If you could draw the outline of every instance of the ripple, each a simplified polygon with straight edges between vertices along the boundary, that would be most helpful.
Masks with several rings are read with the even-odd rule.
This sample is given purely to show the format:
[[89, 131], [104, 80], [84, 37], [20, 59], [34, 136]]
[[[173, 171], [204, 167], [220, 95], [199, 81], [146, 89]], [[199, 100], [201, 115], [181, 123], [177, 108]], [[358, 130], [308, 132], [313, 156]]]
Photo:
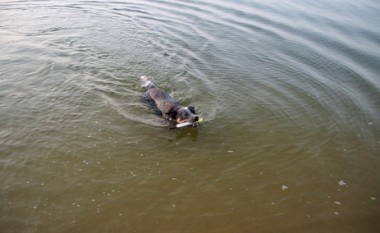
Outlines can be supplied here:
[[[39, 38], [49, 49], [54, 48], [62, 63], [70, 63], [70, 57], [78, 64], [69, 66], [75, 69], [88, 69], [87, 73], [93, 77], [81, 82], [82, 88], [103, 92], [109, 97], [115, 98], [116, 94], [135, 101], [137, 98], [130, 98], [138, 93], [135, 82], [131, 78], [121, 81], [124, 71], [130, 77], [156, 73], [158, 82], [170, 91], [179, 87], [184, 89], [179, 92], [192, 92], [194, 96], [178, 97], [186, 102], [189, 98], [198, 99], [205, 97], [210, 100], [207, 104], [199, 103], [202, 111], [215, 112], [209, 116], [213, 120], [217, 114], [217, 110], [234, 106], [234, 101], [227, 102], [222, 101], [224, 94], [230, 94], [241, 100], [248, 96], [254, 98], [261, 94], [259, 90], [255, 93], [250, 92], [250, 80], [254, 80], [273, 98], [272, 102], [278, 105], [292, 103], [290, 110], [297, 106], [319, 106], [347, 121], [347, 111], [366, 112], [370, 96], [378, 94], [378, 83], [376, 79], [378, 54], [368, 47], [358, 46], [348, 39], [353, 29], [339, 26], [350, 16], [347, 12], [342, 12], [342, 18], [326, 17], [333, 12], [323, 6], [326, 16], [311, 12], [304, 4], [283, 3], [276, 6], [272, 4], [253, 2], [226, 2], [222, 4], [206, 2], [183, 2], [169, 1], [151, 2], [143, 1], [126, 3], [115, 1], [105, 4], [100, 1], [45, 4], [31, 4], [33, 11], [59, 10], [58, 25], [47, 26], [43, 20], [49, 20], [49, 15], [37, 16], [44, 28], [24, 34], [27, 38]], [[375, 46], [378, 33], [372, 29], [370, 24], [362, 19], [362, 33], [370, 36], [365, 37], [370, 45]], [[32, 8], [21, 7], [20, 3], [8, 3], [6, 9], [25, 11]], [[72, 21], [62, 22], [63, 18], [83, 13], [75, 26]], [[116, 74], [112, 70], [104, 71], [106, 66], [117, 68], [121, 65], [127, 67]], [[281, 109], [278, 116], [285, 118], [295, 115]], [[371, 90], [372, 95], [365, 96], [368, 92], [360, 90], [354, 97], [350, 94], [359, 89]], [[104, 22], [94, 25], [91, 20], [101, 16]], [[44, 45], [36, 48], [34, 53], [43, 54]], [[263, 75], [265, 71], [270, 76], [261, 80], [254, 75]], [[295, 74], [294, 78], [287, 79], [281, 78], [284, 74], [288, 75]], [[321, 24], [330, 26], [326, 32], [320, 29]], [[92, 33], [98, 34], [96, 41], [88, 36]], [[116, 43], [122, 45], [118, 49], [108, 45]], [[25, 49], [32, 53], [30, 44], [25, 44]], [[170, 84], [173, 82], [182, 81], [185, 85]], [[350, 85], [342, 85], [348, 77]], [[370, 107], [371, 115], [378, 114]], [[286, 66], [278, 65], [284, 61], [288, 62]], [[294, 24], [297, 16], [302, 20]], [[30, 74], [38, 74], [42, 70], [38, 70]], [[355, 109], [345, 107], [355, 105]], [[367, 60], [357, 59], [364, 56]], [[141, 69], [142, 64], [148, 71]], [[132, 53], [136, 56], [124, 56]], [[336, 34], [328, 34], [331, 30]]]

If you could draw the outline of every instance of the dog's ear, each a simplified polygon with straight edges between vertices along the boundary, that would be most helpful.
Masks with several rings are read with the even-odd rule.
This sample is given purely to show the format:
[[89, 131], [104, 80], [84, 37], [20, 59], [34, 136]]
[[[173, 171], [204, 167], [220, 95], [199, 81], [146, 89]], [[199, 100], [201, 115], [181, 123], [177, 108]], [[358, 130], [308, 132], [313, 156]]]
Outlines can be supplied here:
[[174, 120], [175, 118], [176, 120], [177, 115], [177, 111], [173, 109], [172, 109], [167, 113], [166, 113], [169, 117], [170, 118]]
[[193, 114], [197, 114], [195, 112], [195, 108], [192, 106], [188, 106], [188, 108]]

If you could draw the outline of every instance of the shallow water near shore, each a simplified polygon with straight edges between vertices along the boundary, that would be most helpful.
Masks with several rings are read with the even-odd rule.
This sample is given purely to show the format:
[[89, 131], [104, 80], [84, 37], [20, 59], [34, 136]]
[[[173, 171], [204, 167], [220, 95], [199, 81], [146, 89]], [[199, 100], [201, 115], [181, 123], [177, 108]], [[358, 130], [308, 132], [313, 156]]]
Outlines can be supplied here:
[[[242, 1], [108, 1], [0, 1], [0, 228], [2, 232], [284, 232], [379, 232], [380, 228], [380, 54], [380, 4], [376, 1]], [[141, 100], [143, 89], [139, 84], [142, 74], [151, 77], [159, 86], [185, 105], [192, 105], [205, 121], [197, 128], [168, 129], [166, 122]]]

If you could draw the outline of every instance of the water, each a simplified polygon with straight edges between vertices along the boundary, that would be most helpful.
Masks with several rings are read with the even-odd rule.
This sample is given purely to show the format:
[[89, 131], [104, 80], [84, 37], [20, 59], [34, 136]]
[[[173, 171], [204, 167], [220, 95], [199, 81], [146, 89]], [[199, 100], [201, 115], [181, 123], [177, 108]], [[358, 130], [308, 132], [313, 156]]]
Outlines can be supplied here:
[[[2, 232], [300, 232], [379, 232], [380, 202], [380, 26], [380, 4], [376, 1], [231, 1], [0, 1], [0, 228]], [[198, 129], [168, 130], [165, 122], [140, 100], [142, 89], [138, 80], [143, 74], [152, 77], [158, 85], [186, 105], [192, 104], [205, 121]]]

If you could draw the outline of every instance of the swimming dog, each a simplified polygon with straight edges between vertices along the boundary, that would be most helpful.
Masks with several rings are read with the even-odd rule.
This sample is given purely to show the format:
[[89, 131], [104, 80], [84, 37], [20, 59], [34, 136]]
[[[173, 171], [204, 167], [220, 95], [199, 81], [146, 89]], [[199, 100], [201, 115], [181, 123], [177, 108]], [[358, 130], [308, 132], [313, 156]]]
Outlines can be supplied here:
[[141, 77], [142, 86], [146, 88], [145, 92], [148, 98], [152, 100], [162, 116], [164, 118], [174, 124], [178, 124], [188, 122], [194, 127], [198, 127], [199, 116], [195, 114], [195, 110], [193, 106], [189, 106], [185, 107], [181, 105], [178, 101], [171, 97], [169, 94], [157, 87], [158, 86], [145, 76]]

